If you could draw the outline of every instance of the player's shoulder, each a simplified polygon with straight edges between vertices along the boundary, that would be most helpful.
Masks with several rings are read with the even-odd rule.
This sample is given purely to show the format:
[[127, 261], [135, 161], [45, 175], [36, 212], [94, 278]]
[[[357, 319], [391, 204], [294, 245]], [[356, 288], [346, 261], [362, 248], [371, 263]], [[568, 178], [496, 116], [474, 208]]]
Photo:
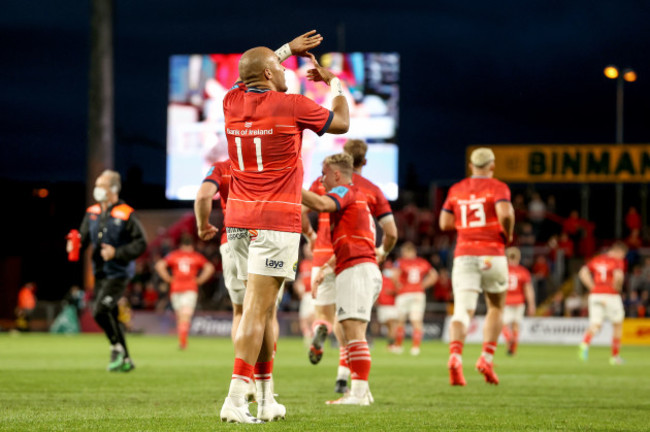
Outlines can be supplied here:
[[100, 204], [95, 204], [87, 208], [86, 212], [88, 213], [95, 214], [101, 214], [101, 208]]
[[346, 196], [351, 193], [354, 194], [355, 190], [352, 186], [348, 185], [340, 185], [333, 188], [328, 192], [326, 192], [330, 195], [336, 195], [341, 198], [347, 197]]
[[382, 193], [380, 188], [371, 181], [361, 175], [357, 173], [353, 173], [352, 180], [355, 185], [364, 190], [370, 192], [375, 195]]
[[121, 202], [112, 208], [110, 213], [113, 218], [124, 220], [128, 220], [129, 218], [135, 211], [132, 207], [125, 203]]

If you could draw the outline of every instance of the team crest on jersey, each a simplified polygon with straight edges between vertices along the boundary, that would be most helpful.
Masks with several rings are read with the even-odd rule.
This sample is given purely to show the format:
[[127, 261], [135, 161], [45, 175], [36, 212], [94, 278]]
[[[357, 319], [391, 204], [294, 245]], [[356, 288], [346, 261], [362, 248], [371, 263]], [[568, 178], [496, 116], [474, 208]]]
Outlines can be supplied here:
[[486, 271], [492, 268], [492, 266], [491, 259], [487, 258], [485, 258], [482, 264], [481, 269], [482, 271]]
[[337, 195], [342, 198], [346, 197], [345, 196], [349, 191], [349, 189], [343, 186], [338, 186], [334, 188], [328, 193], [332, 193]]
[[250, 128], [251, 127], [253, 123], [251, 122], [245, 122], [244, 125], [246, 128]]
[[207, 171], [206, 177], [210, 176], [210, 174], [211, 176], [214, 170], [214, 166], [211, 166], [208, 172]]
[[251, 242], [252, 241], [256, 240], [258, 235], [258, 231], [257, 230], [249, 229], [248, 231], [250, 238]]

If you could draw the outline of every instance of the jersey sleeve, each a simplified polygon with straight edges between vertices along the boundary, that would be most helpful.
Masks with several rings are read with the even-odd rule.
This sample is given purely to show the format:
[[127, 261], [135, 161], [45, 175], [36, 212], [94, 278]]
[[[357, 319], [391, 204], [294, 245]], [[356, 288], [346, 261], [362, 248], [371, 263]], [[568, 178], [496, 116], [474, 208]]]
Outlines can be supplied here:
[[523, 275], [523, 283], [527, 284], [532, 282], [532, 279], [531, 274], [529, 270], [525, 268], [523, 268], [522, 277]]
[[223, 180], [223, 173], [221, 169], [214, 164], [213, 164], [208, 171], [203, 181], [204, 182], [210, 182], [216, 185], [219, 190], [220, 186]]
[[445, 211], [452, 213], [454, 212], [454, 207], [456, 199], [455, 199], [453, 191], [455, 191], [453, 187], [449, 189], [445, 202], [443, 203], [442, 210]]
[[163, 259], [168, 266], [173, 266], [175, 262], [175, 255], [174, 253], [170, 253], [163, 257]]
[[510, 202], [511, 200], [511, 193], [509, 188], [506, 184], [499, 182], [497, 187], [495, 191], [495, 202], [497, 203], [501, 201], [505, 201]]
[[353, 202], [353, 195], [350, 191], [350, 189], [344, 186], [337, 186], [330, 191], [326, 195], [335, 201], [338, 212], [343, 209]]
[[387, 215], [392, 214], [392, 210], [388, 201], [385, 197], [382, 191], [378, 188], [376, 188], [375, 191], [376, 200], [370, 209], [373, 216], [378, 220]]
[[310, 129], [319, 135], [323, 135], [328, 130], [334, 115], [333, 112], [319, 105], [307, 97], [300, 95], [296, 95], [294, 110], [295, 119], [298, 126], [301, 130]]

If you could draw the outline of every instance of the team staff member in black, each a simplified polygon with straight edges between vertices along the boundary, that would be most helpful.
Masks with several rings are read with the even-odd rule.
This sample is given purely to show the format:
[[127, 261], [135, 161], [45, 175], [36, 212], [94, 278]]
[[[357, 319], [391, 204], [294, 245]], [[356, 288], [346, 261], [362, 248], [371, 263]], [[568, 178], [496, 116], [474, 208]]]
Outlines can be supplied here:
[[[95, 302], [93, 312], [94, 317], [99, 326], [103, 329], [111, 344], [111, 354], [108, 370], [128, 372], [134, 368], [125, 341], [125, 336], [118, 323], [118, 300], [123, 296], [128, 280], [134, 275], [134, 265], [133, 260], [145, 252], [147, 244], [144, 231], [132, 208], [119, 199], [121, 184], [119, 172], [106, 170], [96, 180], [93, 196], [98, 203], [88, 208], [80, 228], [82, 249], [92, 243], [93, 249], [92, 258], [95, 281]], [[73, 246], [69, 240], [68, 251]]]

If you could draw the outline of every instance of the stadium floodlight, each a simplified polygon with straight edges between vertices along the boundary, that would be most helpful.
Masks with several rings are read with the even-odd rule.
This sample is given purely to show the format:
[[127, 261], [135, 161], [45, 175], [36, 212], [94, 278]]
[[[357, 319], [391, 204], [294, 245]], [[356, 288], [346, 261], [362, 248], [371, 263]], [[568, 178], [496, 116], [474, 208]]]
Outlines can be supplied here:
[[619, 74], [618, 68], [617, 67], [612, 65], [608, 65], [604, 70], [604, 74], [607, 78], [614, 79], [618, 78]]

